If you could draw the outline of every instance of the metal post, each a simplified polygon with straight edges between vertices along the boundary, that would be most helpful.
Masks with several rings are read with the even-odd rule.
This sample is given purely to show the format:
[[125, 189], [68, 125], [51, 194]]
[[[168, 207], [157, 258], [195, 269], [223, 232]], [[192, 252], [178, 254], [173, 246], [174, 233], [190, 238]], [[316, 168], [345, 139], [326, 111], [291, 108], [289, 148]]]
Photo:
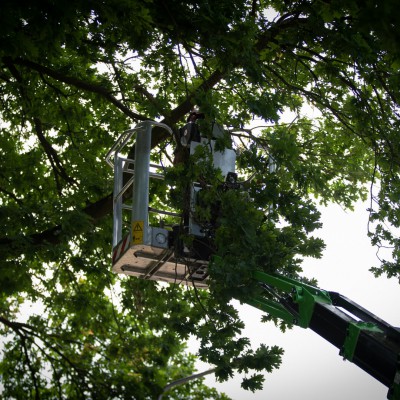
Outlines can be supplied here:
[[151, 139], [152, 121], [145, 121], [140, 124], [140, 128], [137, 132], [136, 139], [134, 176], [133, 193], [132, 224], [132, 240], [134, 244], [149, 244], [148, 219], [149, 193], [150, 161]]
[[166, 386], [164, 387], [163, 392], [159, 395], [158, 400], [162, 399], [164, 394], [175, 386], [185, 384], [191, 381], [196, 379], [201, 378], [206, 375], [213, 373], [217, 370], [217, 368], [213, 368], [206, 371], [199, 373], [194, 374], [190, 376], [183, 378], [177, 380], [172, 382]]
[[113, 248], [122, 240], [122, 196], [116, 197], [120, 192], [122, 188], [122, 160], [116, 151], [114, 158], [114, 192], [113, 215]]

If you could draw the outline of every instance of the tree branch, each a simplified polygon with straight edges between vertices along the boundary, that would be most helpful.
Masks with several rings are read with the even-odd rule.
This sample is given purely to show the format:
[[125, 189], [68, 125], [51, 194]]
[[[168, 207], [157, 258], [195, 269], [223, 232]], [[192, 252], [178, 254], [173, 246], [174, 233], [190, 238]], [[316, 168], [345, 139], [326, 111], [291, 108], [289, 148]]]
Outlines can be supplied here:
[[20, 335], [26, 361], [26, 363], [30, 372], [32, 380], [34, 385], [35, 391], [35, 400], [39, 400], [40, 398], [39, 391], [39, 387], [35, 371], [33, 367], [29, 356], [28, 351], [26, 344], [26, 337], [22, 335]]
[[1, 192], [5, 194], [15, 201], [15, 202], [21, 206], [22, 204], [23, 206], [23, 201], [18, 198], [11, 192], [5, 189], [0, 187], [0, 192]]
[[134, 86], [134, 89], [145, 97], [147, 98], [147, 99], [162, 116], [165, 116], [165, 111], [154, 96], [141, 85], [137, 82]]
[[[48, 244], [57, 245], [65, 240], [65, 233], [63, 230], [61, 225], [56, 225], [42, 232], [29, 235], [25, 239], [31, 246], [42, 246]], [[94, 225], [96, 224], [98, 220], [111, 213], [113, 205], [113, 195], [109, 193], [109, 195], [97, 201], [86, 206], [82, 211], [84, 213], [91, 217]], [[0, 253], [4, 253], [7, 256], [19, 255], [21, 250], [17, 243], [20, 242], [21, 238], [2, 237], [4, 238], [0, 238], [0, 247], [3, 247], [3, 250], [0, 250]]]
[[36, 71], [39, 73], [47, 75], [52, 78], [64, 83], [92, 93], [98, 94], [109, 101], [127, 116], [136, 121], [143, 121], [148, 119], [148, 118], [132, 111], [117, 99], [105, 88], [82, 80], [77, 78], [64, 75], [50, 68], [34, 62], [21, 58], [12, 59], [8, 57], [3, 57], [3, 62], [8, 65], [13, 64], [24, 66]]
[[76, 181], [69, 176], [66, 172], [59, 158], [57, 153], [51, 145], [44, 136], [42, 124], [40, 118], [34, 117], [34, 125], [36, 134], [49, 160], [54, 172], [57, 188], [60, 195], [62, 190], [60, 182], [58, 176], [62, 177], [65, 181], [71, 184], [76, 184]]

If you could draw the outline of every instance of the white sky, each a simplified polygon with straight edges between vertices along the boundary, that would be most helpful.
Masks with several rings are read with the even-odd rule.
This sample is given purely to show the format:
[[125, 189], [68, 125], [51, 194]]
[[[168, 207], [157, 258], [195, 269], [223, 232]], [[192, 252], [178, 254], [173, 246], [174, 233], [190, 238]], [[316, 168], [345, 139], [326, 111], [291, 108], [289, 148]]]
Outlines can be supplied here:
[[[283, 334], [272, 324], [260, 323], [262, 312], [247, 305], [239, 306], [240, 314], [247, 327], [243, 335], [249, 337], [254, 349], [261, 343], [271, 346], [278, 345], [285, 349], [282, 367], [271, 374], [267, 374], [263, 390], [255, 393], [240, 388], [241, 379], [237, 378], [219, 385], [211, 375], [206, 378], [206, 382], [224, 392], [234, 400], [284, 400], [288, 399], [327, 400], [353, 400], [357, 399], [370, 400], [386, 399], [387, 388], [365, 372], [350, 362], [342, 359], [338, 349], [312, 331], [296, 327], [291, 331]], [[379, 266], [379, 261], [375, 255], [376, 249], [371, 246], [367, 235], [368, 203], [359, 202], [354, 212], [346, 212], [337, 205], [321, 208], [323, 227], [318, 233], [325, 240], [327, 247], [321, 260], [307, 259], [303, 265], [306, 276], [318, 278], [320, 288], [341, 293], [394, 326], [400, 326], [400, 289], [396, 279], [376, 278], [367, 270], [372, 266]], [[198, 366], [199, 372], [208, 369], [208, 365], [199, 362]]]

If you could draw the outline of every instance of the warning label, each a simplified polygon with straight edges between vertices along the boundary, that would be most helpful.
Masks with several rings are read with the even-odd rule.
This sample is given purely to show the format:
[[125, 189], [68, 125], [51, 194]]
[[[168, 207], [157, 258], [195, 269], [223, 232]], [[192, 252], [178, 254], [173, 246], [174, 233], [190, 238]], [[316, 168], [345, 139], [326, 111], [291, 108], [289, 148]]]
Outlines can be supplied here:
[[133, 221], [132, 224], [132, 243], [135, 244], [141, 244], [144, 242], [143, 241], [144, 221]]

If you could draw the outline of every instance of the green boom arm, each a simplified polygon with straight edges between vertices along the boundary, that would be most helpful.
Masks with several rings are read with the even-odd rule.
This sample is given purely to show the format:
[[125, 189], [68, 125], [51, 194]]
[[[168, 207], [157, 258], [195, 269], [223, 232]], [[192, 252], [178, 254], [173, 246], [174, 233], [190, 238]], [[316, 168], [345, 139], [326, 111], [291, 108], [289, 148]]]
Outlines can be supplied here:
[[283, 320], [288, 323], [311, 329], [340, 349], [340, 355], [357, 365], [389, 388], [388, 399], [395, 400], [400, 400], [400, 366], [399, 362], [400, 348], [400, 331], [344, 296], [338, 293], [325, 291], [294, 279], [274, 274], [270, 274], [260, 271], [255, 271], [253, 277], [259, 284], [261, 289], [260, 294], [253, 298], [244, 300], [249, 304], [266, 312], [272, 316]]

